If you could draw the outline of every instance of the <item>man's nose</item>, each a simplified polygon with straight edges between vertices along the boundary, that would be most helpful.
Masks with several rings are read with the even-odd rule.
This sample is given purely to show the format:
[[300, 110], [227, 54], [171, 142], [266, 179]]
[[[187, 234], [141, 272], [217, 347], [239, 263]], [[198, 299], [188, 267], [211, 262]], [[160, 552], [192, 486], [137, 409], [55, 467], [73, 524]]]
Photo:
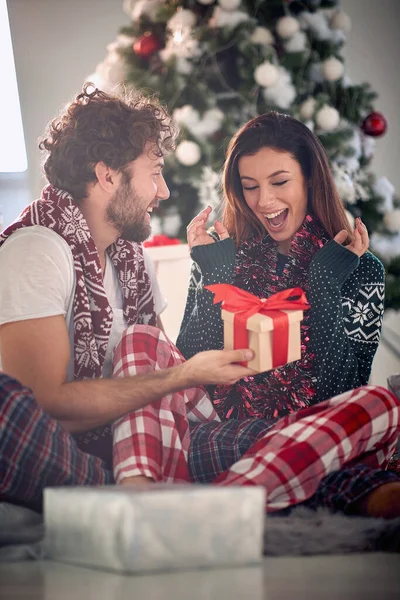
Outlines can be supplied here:
[[157, 190], [157, 197], [160, 201], [167, 200], [170, 196], [170, 191], [165, 181], [164, 177], [162, 177]]

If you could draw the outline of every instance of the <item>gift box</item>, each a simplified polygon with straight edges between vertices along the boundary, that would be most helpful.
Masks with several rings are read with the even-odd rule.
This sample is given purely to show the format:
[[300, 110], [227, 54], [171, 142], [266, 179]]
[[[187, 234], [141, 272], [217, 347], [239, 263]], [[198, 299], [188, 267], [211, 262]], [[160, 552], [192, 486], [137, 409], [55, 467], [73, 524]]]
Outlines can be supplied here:
[[243, 348], [250, 348], [254, 353], [254, 358], [243, 364], [257, 372], [264, 372], [284, 365], [301, 358], [301, 334], [300, 327], [304, 313], [309, 307], [304, 292], [299, 288], [292, 288], [276, 294], [267, 299], [261, 299], [238, 288], [227, 284], [218, 284], [205, 287], [215, 295], [213, 303], [222, 302], [221, 316], [224, 323], [224, 348], [228, 350]]
[[[301, 358], [300, 324], [303, 317], [303, 311], [299, 310], [283, 311], [287, 314], [288, 322], [288, 338], [286, 358], [284, 361], [279, 361], [273, 362], [273, 340], [275, 335], [273, 318], [268, 316], [257, 313], [248, 319], [246, 325], [248, 340], [247, 347], [254, 351], [254, 358], [246, 363], [247, 366], [257, 372], [264, 372], [283, 365]], [[230, 350], [235, 348], [234, 341], [234, 319], [236, 314], [222, 309], [221, 314], [224, 324], [224, 348]]]
[[127, 573], [257, 564], [261, 561], [266, 499], [264, 488], [253, 486], [233, 486], [152, 484], [147, 486], [121, 486], [48, 488], [44, 493], [45, 543], [46, 557], [58, 561]]

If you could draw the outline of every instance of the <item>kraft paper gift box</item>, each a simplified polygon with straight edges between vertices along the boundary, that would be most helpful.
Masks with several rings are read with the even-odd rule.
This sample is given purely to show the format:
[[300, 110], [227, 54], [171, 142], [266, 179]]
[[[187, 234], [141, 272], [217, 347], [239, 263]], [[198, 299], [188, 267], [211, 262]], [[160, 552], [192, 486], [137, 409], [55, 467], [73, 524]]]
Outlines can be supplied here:
[[191, 484], [153, 484], [148, 486], [123, 486], [47, 488], [44, 493], [45, 555], [51, 560], [126, 573], [249, 565], [261, 563], [266, 501], [266, 492], [264, 488], [255, 486], [222, 486]]
[[[301, 348], [300, 325], [303, 318], [303, 310], [281, 311], [287, 313], [289, 324], [287, 359], [285, 364], [273, 366], [273, 346], [274, 324], [273, 319], [269, 316], [257, 313], [249, 318], [246, 325], [248, 336], [248, 347], [254, 351], [254, 358], [247, 362], [247, 366], [257, 372], [264, 372], [283, 365], [301, 358]], [[224, 322], [224, 348], [230, 350], [234, 348], [234, 320], [235, 314], [222, 309], [222, 318]]]
[[290, 288], [275, 294], [267, 299], [261, 299], [246, 291], [229, 284], [215, 284], [204, 287], [214, 294], [214, 304], [221, 302], [222, 306], [221, 314], [224, 325], [224, 348], [228, 350], [243, 348], [251, 348], [254, 352], [254, 358], [243, 364], [257, 372], [264, 372], [284, 365], [301, 358], [301, 336], [300, 325], [303, 318], [303, 311], [309, 308], [304, 291], [300, 288]]

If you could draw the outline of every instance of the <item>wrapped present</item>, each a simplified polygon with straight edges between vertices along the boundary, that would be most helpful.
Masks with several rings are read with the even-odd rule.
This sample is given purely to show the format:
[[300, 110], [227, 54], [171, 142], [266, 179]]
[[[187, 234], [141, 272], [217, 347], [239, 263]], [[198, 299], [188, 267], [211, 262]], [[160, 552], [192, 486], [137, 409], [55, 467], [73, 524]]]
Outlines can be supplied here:
[[96, 487], [47, 488], [44, 494], [45, 540], [46, 557], [53, 560], [128, 573], [209, 567], [234, 566], [256, 564], [261, 561], [266, 499], [264, 488], [253, 486], [233, 486], [152, 484], [147, 486], [132, 485]]
[[241, 289], [229, 284], [216, 284], [205, 287], [214, 294], [214, 303], [222, 302], [222, 310], [221, 315], [224, 322], [224, 349], [251, 348], [254, 352], [254, 358], [243, 364], [257, 372], [265, 372], [301, 358], [301, 344], [300, 325], [303, 318], [303, 311], [309, 308], [304, 292], [301, 288], [291, 288], [276, 294], [267, 299], [261, 299]]

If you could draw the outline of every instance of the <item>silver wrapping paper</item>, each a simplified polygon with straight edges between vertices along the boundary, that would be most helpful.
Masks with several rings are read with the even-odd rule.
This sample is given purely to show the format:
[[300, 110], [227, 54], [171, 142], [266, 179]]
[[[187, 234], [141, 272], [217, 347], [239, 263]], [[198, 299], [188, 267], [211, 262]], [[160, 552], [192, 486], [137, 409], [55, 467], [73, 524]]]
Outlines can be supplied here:
[[49, 559], [127, 573], [257, 564], [261, 561], [265, 511], [265, 489], [258, 487], [220, 487], [209, 485], [162, 485], [154, 484], [150, 486], [122, 486], [55, 488], [46, 489], [44, 497], [45, 537], [45, 552]]

